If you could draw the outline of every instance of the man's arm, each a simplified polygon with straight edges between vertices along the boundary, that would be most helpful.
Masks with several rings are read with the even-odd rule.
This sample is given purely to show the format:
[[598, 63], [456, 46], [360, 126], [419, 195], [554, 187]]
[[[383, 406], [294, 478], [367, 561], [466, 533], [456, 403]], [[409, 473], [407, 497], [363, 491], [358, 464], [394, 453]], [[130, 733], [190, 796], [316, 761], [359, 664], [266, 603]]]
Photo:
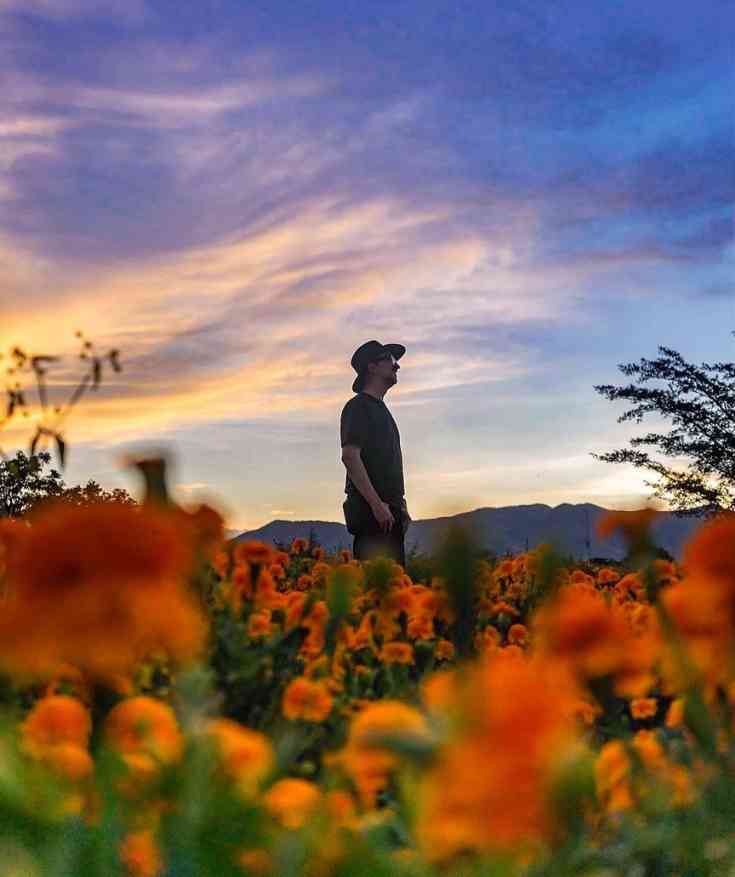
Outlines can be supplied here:
[[342, 459], [351, 480], [368, 503], [372, 509], [380, 502], [380, 498], [373, 486], [363, 462], [361, 456], [359, 447], [352, 445], [347, 445], [342, 448]]

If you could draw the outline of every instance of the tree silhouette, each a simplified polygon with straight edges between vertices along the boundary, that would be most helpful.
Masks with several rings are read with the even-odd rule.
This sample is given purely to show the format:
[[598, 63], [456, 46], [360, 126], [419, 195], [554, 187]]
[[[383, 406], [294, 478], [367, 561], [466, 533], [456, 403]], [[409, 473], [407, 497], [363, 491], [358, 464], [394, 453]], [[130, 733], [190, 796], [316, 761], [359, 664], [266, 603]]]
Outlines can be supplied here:
[[44, 472], [44, 466], [50, 463], [52, 457], [48, 451], [41, 451], [30, 457], [19, 450], [14, 458], [0, 462], [0, 517], [20, 517], [28, 512], [35, 503], [42, 498], [59, 496], [65, 490], [61, 474], [53, 468], [48, 473]]
[[[667, 502], [678, 515], [709, 514], [735, 509], [735, 363], [723, 362], [690, 364], [675, 350], [660, 345], [658, 357], [618, 366], [619, 370], [634, 381], [624, 386], [598, 385], [593, 388], [610, 401], [624, 400], [634, 405], [618, 418], [618, 422], [642, 422], [647, 414], [659, 415], [672, 423], [669, 431], [653, 431], [629, 441], [630, 447], [592, 456], [606, 462], [631, 464], [656, 476], [655, 480], [645, 482], [657, 497]], [[675, 467], [650, 455], [649, 449], [659, 452], [665, 458], [680, 461], [682, 467]]]
[[136, 504], [136, 500], [121, 488], [116, 488], [111, 491], [106, 490], [93, 480], [89, 480], [86, 485], [66, 486], [60, 473], [52, 468], [48, 473], [43, 469], [51, 462], [51, 454], [47, 451], [41, 451], [30, 457], [20, 450], [13, 459], [0, 462], [0, 517], [21, 517], [42, 504], [51, 500], [78, 506], [96, 502], [117, 502], [125, 504]]

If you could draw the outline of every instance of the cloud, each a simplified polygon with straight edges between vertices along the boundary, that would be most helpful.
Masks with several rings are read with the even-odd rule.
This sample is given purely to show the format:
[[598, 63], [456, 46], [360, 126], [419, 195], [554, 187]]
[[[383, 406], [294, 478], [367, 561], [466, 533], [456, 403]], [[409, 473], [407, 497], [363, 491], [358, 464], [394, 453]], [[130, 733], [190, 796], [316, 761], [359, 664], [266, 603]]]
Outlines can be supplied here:
[[0, 0], [0, 13], [18, 13], [36, 15], [52, 19], [101, 18], [113, 17], [122, 21], [139, 24], [148, 17], [148, 4], [142, 0]]
[[[534, 469], [542, 431], [554, 446], [569, 428], [543, 401], [561, 397], [571, 423], [580, 419], [566, 386], [587, 376], [588, 359], [621, 358], [650, 329], [620, 303], [665, 298], [668, 287], [726, 288], [720, 260], [729, 232], [724, 210], [732, 197], [732, 139], [722, 112], [720, 41], [705, 59], [707, 38], [689, 38], [690, 16], [654, 9], [623, 4], [613, 23], [587, 4], [574, 3], [563, 18], [530, 4], [471, 5], [470, 14], [408, 2], [384, 17], [339, 7], [307, 24], [300, 4], [268, 8], [222, 3], [222, 16], [210, 27], [194, 6], [188, 16], [162, 16], [154, 5], [132, 4], [133, 19], [116, 18], [113, 3], [8, 4], [0, 21], [1, 69], [8, 97], [0, 122], [0, 215], [0, 351], [15, 343], [65, 356], [52, 378], [54, 395], [64, 399], [80, 376], [74, 329], [83, 328], [102, 350], [119, 346], [124, 370], [84, 397], [69, 423], [69, 438], [80, 447], [115, 449], [144, 435], [176, 442], [184, 433], [231, 460], [243, 435], [255, 445], [247, 478], [260, 479], [258, 498], [302, 512], [305, 493], [274, 494], [284, 465], [305, 468], [311, 485], [329, 483], [335, 472], [312, 471], [352, 383], [349, 356], [368, 337], [407, 344], [393, 405], [415, 432], [416, 473], [465, 472], [477, 461], [483, 482], [464, 475], [451, 487], [509, 496], [514, 487], [493, 476], [472, 454], [508, 427], [508, 408], [489, 409], [485, 400], [510, 393], [525, 404], [514, 424], [514, 454], [528, 453], [530, 470], [506, 457], [527, 496], [540, 489]], [[548, 492], [596, 487], [588, 470], [551, 462]], [[419, 457], [436, 433], [457, 453]], [[205, 468], [187, 473], [185, 484], [217, 482]], [[60, 51], [83, 40], [85, 52]], [[715, 27], [701, 17], [702, 37]], [[532, 381], [547, 381], [536, 398]]]

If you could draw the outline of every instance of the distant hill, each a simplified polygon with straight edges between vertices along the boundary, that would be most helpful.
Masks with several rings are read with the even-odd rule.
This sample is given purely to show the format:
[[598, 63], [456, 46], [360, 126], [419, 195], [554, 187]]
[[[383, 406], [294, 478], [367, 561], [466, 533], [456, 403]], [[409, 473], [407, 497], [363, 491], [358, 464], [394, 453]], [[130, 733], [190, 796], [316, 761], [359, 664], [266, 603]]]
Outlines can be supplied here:
[[[598, 518], [608, 510], [593, 504], [564, 504], [553, 507], [543, 504], [481, 508], [451, 516], [413, 521], [406, 535], [407, 552], [415, 545], [420, 552], [429, 552], [448, 525], [454, 522], [465, 524], [472, 529], [481, 545], [499, 554], [520, 552], [544, 542], [552, 542], [576, 558], [601, 557], [622, 559], [626, 552], [624, 541], [618, 537], [603, 541], [597, 537], [595, 525]], [[296, 521], [274, 520], [260, 528], [240, 534], [236, 539], [254, 539], [273, 544], [277, 542], [288, 545], [297, 537], [308, 538], [313, 527], [317, 542], [330, 552], [343, 548], [352, 549], [352, 537], [342, 523], [326, 521]], [[678, 559], [688, 537], [701, 521], [697, 518], [679, 518], [665, 511], [657, 519], [652, 531], [656, 544]]]

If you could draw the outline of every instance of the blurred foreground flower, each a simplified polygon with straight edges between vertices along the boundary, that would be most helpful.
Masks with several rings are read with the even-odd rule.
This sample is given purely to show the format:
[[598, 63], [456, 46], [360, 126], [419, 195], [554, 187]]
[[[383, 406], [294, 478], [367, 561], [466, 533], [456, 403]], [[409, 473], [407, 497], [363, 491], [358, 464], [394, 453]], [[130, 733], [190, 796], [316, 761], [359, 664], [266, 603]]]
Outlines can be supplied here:
[[102, 503], [81, 507], [51, 504], [30, 515], [27, 526], [15, 529], [5, 544], [6, 597], [0, 617], [0, 667], [19, 676], [52, 674], [61, 663], [73, 664], [93, 678], [109, 681], [130, 671], [135, 664], [153, 650], [162, 648], [175, 661], [191, 660], [201, 652], [206, 631], [204, 618], [186, 583], [196, 558], [195, 521], [180, 510], [146, 505], [138, 507]]
[[577, 718], [582, 693], [563, 664], [546, 658], [531, 660], [518, 653], [498, 653], [467, 669], [440, 674], [441, 690], [431, 685], [427, 690], [430, 711], [453, 717], [454, 730], [431, 766], [422, 776], [419, 787], [417, 836], [420, 850], [428, 861], [446, 862], [463, 853], [509, 853], [523, 859], [529, 852], [554, 841], [562, 828], [555, 804], [560, 779], [569, 772], [570, 759], [583, 760], [588, 756], [580, 740]]

